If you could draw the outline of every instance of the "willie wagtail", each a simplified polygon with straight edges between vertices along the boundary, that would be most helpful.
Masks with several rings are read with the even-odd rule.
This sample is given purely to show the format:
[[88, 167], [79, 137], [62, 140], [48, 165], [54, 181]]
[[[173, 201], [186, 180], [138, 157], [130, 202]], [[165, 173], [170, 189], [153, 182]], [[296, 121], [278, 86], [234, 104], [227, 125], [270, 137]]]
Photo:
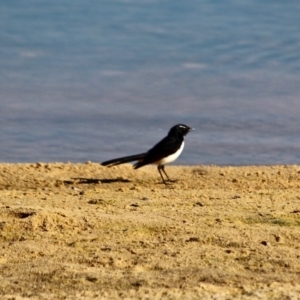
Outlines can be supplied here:
[[158, 165], [158, 171], [162, 179], [163, 183], [167, 184], [161, 172], [162, 170], [168, 181], [171, 181], [168, 176], [164, 169], [164, 165], [173, 161], [177, 159], [181, 153], [184, 147], [184, 138], [188, 132], [195, 130], [183, 124], [179, 124], [172, 127], [169, 132], [167, 136], [163, 139], [147, 152], [139, 154], [118, 158], [107, 161], [101, 163], [101, 165], [110, 167], [117, 165], [134, 161], [138, 161], [133, 165], [134, 169], [137, 169], [146, 165], [150, 164], [154, 164]]

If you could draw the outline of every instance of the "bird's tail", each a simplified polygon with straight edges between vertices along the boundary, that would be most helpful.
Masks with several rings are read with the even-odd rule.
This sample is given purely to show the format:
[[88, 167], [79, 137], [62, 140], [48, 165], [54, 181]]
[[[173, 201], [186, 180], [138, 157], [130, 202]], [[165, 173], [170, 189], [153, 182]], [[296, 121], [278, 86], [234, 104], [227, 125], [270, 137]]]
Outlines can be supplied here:
[[145, 157], [146, 153], [143, 153], [139, 154], [123, 157], [110, 160], [106, 161], [101, 163], [102, 166], [106, 166], [111, 167], [117, 165], [126, 163], [134, 161], [139, 161], [143, 159]]

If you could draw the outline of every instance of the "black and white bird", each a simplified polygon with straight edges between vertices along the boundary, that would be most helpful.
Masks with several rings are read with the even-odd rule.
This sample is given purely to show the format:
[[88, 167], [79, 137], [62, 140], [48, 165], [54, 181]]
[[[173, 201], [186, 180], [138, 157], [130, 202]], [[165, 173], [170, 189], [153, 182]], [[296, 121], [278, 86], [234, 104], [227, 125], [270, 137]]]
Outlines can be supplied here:
[[134, 165], [134, 169], [137, 169], [146, 165], [150, 164], [154, 164], [158, 165], [158, 171], [162, 179], [163, 183], [167, 184], [163, 176], [162, 172], [166, 175], [167, 181], [171, 181], [164, 168], [165, 164], [172, 162], [178, 158], [182, 151], [184, 147], [184, 139], [187, 134], [195, 129], [183, 124], [177, 124], [171, 128], [167, 136], [163, 139], [147, 152], [129, 156], [123, 157], [118, 158], [106, 161], [101, 163], [101, 165], [110, 167], [113, 166], [130, 162], [137, 161]]

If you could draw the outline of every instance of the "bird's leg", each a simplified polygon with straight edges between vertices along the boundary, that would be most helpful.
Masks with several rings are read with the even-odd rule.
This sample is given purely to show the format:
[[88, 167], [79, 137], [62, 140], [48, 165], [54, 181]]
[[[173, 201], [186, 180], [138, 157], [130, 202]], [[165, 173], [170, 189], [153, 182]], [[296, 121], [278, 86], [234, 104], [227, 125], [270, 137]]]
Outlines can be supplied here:
[[[160, 172], [162, 178], [163, 178], [160, 170], [162, 170], [165, 175], [166, 176], [168, 181], [171, 182], [176, 182], [176, 180], [171, 180], [167, 174], [164, 168], [164, 165], [161, 165], [157, 168], [159, 168], [159, 172]], [[165, 184], [166, 184], [165, 180], [163, 180]]]
[[175, 182], [178, 180], [174, 180], [170, 179], [166, 172], [164, 168], [164, 166], [163, 164], [161, 170], [162, 168], [162, 170], [166, 176], [169, 182]]
[[169, 182], [170, 181], [171, 181], [164, 168], [164, 164], [163, 166], [162, 164], [161, 169], [166, 176]]
[[[164, 184], [167, 184], [161, 172], [161, 169], [163, 169], [163, 166], [162, 165], [158, 165], [158, 167], [157, 168], [160, 175]], [[168, 179], [168, 176], [167, 177]]]

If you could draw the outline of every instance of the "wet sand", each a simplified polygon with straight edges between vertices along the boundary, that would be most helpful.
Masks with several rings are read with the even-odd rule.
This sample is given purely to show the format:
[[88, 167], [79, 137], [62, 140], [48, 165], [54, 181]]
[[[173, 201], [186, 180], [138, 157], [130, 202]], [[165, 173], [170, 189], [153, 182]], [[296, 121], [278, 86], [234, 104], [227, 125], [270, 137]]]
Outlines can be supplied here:
[[167, 166], [166, 171], [177, 182], [167, 185], [161, 184], [159, 174], [153, 165], [133, 171], [131, 164], [108, 168], [89, 162], [85, 164], [60, 163], [0, 164], [0, 298], [5, 299], [164, 299], [299, 299], [300, 291], [300, 166], [256, 166], [234, 167], [202, 166]]

